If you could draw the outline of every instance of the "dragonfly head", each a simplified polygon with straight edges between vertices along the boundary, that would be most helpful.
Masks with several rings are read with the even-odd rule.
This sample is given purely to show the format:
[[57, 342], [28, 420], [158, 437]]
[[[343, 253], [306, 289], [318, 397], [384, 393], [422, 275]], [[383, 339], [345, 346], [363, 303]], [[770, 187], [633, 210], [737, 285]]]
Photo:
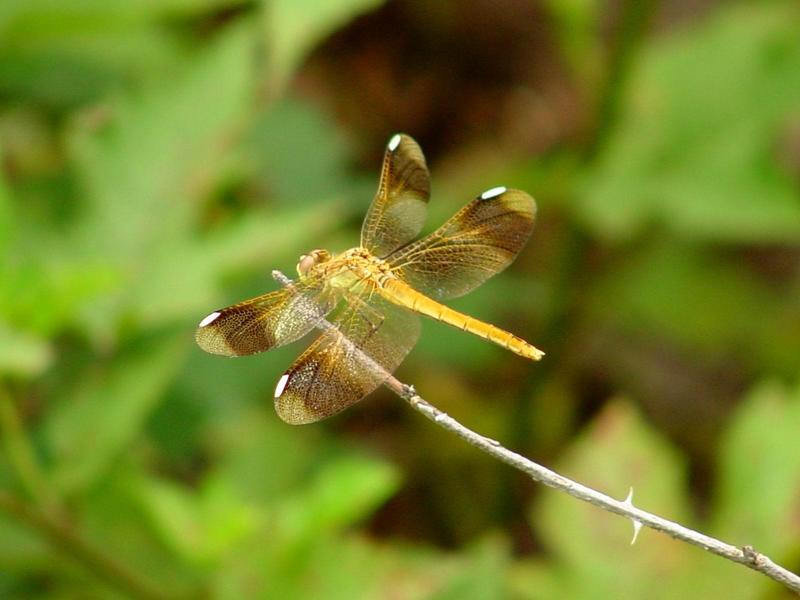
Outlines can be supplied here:
[[306, 275], [313, 267], [320, 263], [328, 261], [331, 257], [330, 253], [326, 250], [322, 249], [316, 249], [307, 254], [301, 256], [297, 264], [297, 270], [299, 275], [302, 276]]

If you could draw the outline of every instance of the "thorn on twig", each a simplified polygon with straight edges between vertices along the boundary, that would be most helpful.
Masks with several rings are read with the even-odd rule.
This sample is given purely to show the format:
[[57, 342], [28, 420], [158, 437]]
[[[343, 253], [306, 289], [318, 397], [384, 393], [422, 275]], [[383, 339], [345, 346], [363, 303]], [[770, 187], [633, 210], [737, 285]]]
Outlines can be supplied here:
[[755, 550], [753, 546], [749, 545], [746, 545], [741, 548], [745, 559], [751, 564], [755, 566], [759, 566], [763, 561], [763, 555]]
[[[640, 531], [643, 525], [639, 520], [630, 517], [633, 527], [633, 535], [630, 544], [634, 545], [637, 540]], [[627, 496], [623, 502], [623, 504], [631, 508], [635, 508], [632, 501], [633, 497], [633, 488], [629, 487], [629, 492]]]
[[415, 389], [413, 385], [409, 384], [402, 384], [402, 394], [405, 400], [412, 400], [417, 394]]

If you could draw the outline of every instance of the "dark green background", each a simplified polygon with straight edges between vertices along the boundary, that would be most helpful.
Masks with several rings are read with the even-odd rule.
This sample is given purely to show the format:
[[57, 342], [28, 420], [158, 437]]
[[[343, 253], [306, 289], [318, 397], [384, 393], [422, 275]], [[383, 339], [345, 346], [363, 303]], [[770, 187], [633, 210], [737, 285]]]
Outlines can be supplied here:
[[381, 599], [630, 598], [779, 598], [785, 592], [759, 575], [647, 530], [631, 549], [631, 523], [536, 486], [425, 420], [383, 389], [330, 421], [302, 427], [287, 426], [274, 415], [271, 398], [276, 380], [304, 344], [234, 361], [203, 354], [191, 338], [197, 322], [213, 309], [273, 288], [272, 268], [292, 274], [298, 255], [320, 246], [338, 252], [356, 244], [360, 221], [374, 192], [382, 148], [396, 130], [414, 135], [426, 152], [434, 181], [429, 231], [473, 197], [496, 184], [520, 187], [537, 198], [540, 216], [532, 239], [513, 267], [452, 306], [521, 335], [548, 353], [536, 364], [446, 326], [426, 321], [421, 342], [397, 373], [429, 401], [481, 433], [619, 499], [633, 486], [637, 505], [740, 545], [749, 543], [795, 571], [800, 568], [800, 16], [796, 2], [625, 1], [382, 2], [378, 0], [160, 0], [4, 0], [0, 10], [0, 598], [152, 597]]

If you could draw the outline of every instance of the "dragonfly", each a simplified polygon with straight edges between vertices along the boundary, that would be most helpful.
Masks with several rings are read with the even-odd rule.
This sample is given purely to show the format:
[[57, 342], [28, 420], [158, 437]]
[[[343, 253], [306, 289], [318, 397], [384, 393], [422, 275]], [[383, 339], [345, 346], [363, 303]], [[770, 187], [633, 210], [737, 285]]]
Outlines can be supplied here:
[[279, 378], [273, 395], [277, 414], [290, 425], [315, 422], [340, 412], [382, 386], [419, 339], [421, 314], [481, 337], [530, 360], [540, 360], [544, 353], [520, 337], [444, 305], [440, 301], [465, 295], [511, 264], [528, 241], [534, 225], [536, 205], [532, 197], [523, 191], [498, 186], [483, 192], [432, 233], [415, 241], [424, 225], [430, 193], [430, 176], [422, 150], [413, 138], [403, 133], [392, 136], [385, 150], [378, 189], [363, 222], [359, 246], [336, 255], [319, 248], [301, 256], [297, 264], [298, 277], [291, 285], [210, 313], [200, 321], [195, 338], [199, 346], [209, 353], [231, 357], [255, 354], [296, 341], [327, 319], [333, 327], [326, 328]]

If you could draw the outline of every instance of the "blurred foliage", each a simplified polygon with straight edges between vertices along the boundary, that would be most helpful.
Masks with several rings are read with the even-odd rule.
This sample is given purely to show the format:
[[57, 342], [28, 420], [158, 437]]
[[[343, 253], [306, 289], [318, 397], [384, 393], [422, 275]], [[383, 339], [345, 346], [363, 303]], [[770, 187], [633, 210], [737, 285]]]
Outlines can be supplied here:
[[478, 192], [503, 182], [535, 194], [541, 215], [534, 239], [511, 269], [452, 306], [516, 332], [548, 351], [536, 366], [439, 324], [426, 323], [421, 342], [398, 373], [430, 401], [476, 429], [601, 490], [623, 498], [633, 486], [636, 504], [739, 545], [750, 544], [796, 571], [800, 566], [800, 138], [800, 13], [795, 3], [621, 2], [381, 2], [377, 0], [169, 0], [165, 1], [29, 0], [0, 3], [0, 598], [210, 597], [215, 598], [776, 598], [782, 591], [761, 576], [646, 530], [631, 550], [629, 522], [541, 489], [433, 427], [383, 392], [328, 422], [296, 429], [279, 422], [269, 404], [274, 381], [300, 350], [297, 346], [230, 362], [203, 354], [191, 340], [196, 321], [213, 309], [273, 287], [271, 268], [290, 272], [299, 254], [320, 246], [339, 251], [352, 245], [375, 185], [382, 144], [399, 128], [420, 139], [433, 171], [432, 228]]

